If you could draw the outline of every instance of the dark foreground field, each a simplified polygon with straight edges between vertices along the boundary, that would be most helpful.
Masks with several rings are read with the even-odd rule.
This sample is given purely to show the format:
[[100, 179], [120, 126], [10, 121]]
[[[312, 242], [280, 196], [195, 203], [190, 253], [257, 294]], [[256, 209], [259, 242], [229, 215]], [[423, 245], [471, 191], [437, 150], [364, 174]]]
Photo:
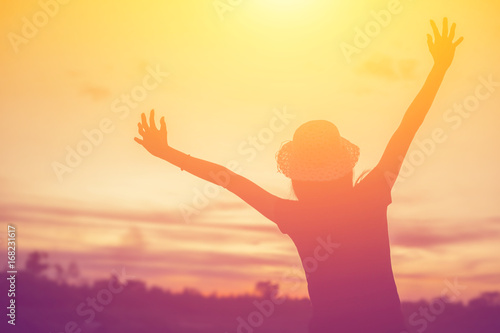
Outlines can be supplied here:
[[[273, 296], [280, 287], [269, 282], [257, 283], [255, 295], [245, 295], [230, 297], [204, 296], [194, 290], [186, 290], [180, 294], [157, 288], [147, 288], [143, 282], [134, 280], [125, 281], [116, 276], [87, 285], [75, 285], [67, 282], [69, 274], [61, 274], [59, 278], [49, 278], [42, 274], [42, 267], [35, 267], [19, 272], [16, 277], [15, 326], [7, 324], [8, 298], [2, 295], [2, 315], [1, 332], [52, 333], [127, 333], [131, 332], [166, 333], [259, 333], [305, 333], [311, 309], [308, 299], [279, 299], [275, 302]], [[439, 300], [414, 303], [404, 302], [403, 307], [409, 328], [408, 332], [447, 333], [500, 333], [500, 292], [492, 292], [480, 295], [466, 304]], [[8, 275], [3, 272], [0, 276], [2, 293], [9, 291]]]

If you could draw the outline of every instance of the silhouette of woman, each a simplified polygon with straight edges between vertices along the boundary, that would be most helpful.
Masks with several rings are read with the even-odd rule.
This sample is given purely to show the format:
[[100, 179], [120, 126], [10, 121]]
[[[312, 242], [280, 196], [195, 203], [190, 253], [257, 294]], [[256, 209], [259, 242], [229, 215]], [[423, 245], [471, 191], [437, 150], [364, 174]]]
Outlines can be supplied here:
[[222, 166], [187, 155], [169, 146], [164, 116], [160, 121], [161, 127], [157, 129], [152, 110], [149, 125], [144, 113], [138, 127], [142, 139], [134, 139], [152, 154], [201, 178], [224, 187], [238, 196], [276, 224], [284, 234], [288, 234], [296, 246], [306, 274], [309, 294], [313, 309], [313, 316], [310, 322], [310, 332], [343, 332], [400, 333], [405, 327], [391, 265], [387, 220], [387, 206], [392, 202], [391, 191], [411, 142], [429, 110], [446, 72], [452, 62], [456, 48], [464, 38], [453, 41], [455, 34], [455, 24], [448, 30], [448, 23], [445, 17], [441, 35], [435, 23], [431, 21], [434, 38], [428, 34], [428, 44], [434, 63], [429, 75], [422, 88], [406, 112], [399, 126], [390, 140], [379, 162], [361, 181], [353, 185], [353, 169], [358, 160], [359, 148], [342, 137], [334, 124], [325, 120], [310, 121], [300, 126], [294, 134], [293, 140], [283, 144], [276, 156], [279, 171], [291, 179], [293, 190], [298, 200], [283, 199], [269, 193], [249, 180]]

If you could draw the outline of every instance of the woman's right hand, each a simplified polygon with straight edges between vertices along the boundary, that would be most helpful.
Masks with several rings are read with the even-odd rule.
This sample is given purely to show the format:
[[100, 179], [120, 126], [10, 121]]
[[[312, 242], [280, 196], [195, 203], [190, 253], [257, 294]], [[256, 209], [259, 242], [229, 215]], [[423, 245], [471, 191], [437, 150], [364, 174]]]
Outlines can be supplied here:
[[435, 22], [432, 19], [430, 22], [433, 30], [434, 36], [434, 41], [430, 34], [427, 35], [429, 49], [433, 57], [435, 66], [443, 70], [447, 70], [451, 64], [454, 57], [456, 47], [463, 41], [463, 37], [458, 38], [454, 43], [453, 40], [455, 36], [455, 32], [456, 24], [454, 23], [452, 24], [449, 33], [448, 30], [448, 22], [447, 18], [443, 18], [443, 29], [442, 34], [440, 34]]
[[150, 124], [148, 125], [146, 116], [143, 112], [140, 119], [143, 121], [138, 123], [138, 131], [142, 138], [142, 139], [135, 137], [134, 140], [138, 143], [142, 145], [145, 149], [153, 155], [158, 157], [162, 157], [167, 153], [169, 146], [168, 146], [166, 126], [164, 116], [160, 120], [160, 127], [161, 128], [157, 129], [154, 118], [154, 110], [151, 110], [150, 117]]

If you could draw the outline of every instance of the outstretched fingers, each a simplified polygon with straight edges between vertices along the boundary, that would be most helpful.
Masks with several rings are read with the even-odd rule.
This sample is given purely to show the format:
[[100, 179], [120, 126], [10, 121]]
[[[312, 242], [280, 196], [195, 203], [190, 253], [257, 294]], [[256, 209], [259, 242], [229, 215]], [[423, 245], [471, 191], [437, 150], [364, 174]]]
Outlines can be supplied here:
[[138, 133], [141, 138], [135, 136], [133, 140], [145, 147], [149, 147], [152, 145], [159, 144], [159, 143], [167, 145], [167, 141], [166, 140], [167, 136], [167, 132], [165, 118], [161, 116], [160, 123], [160, 127], [158, 128], [155, 123], [155, 118], [154, 109], [150, 111], [149, 120], [149, 124], [145, 113], [141, 113], [141, 121], [137, 123], [138, 129]]
[[443, 19], [443, 23], [442, 36], [443, 38], [447, 38], [448, 36], [448, 19], [446, 17]]
[[434, 35], [435, 39], [437, 39], [441, 36], [437, 27], [436, 23], [432, 20], [430, 20], [430, 22]]
[[143, 113], [141, 115], [142, 127], [146, 132], [149, 128], [147, 121], [146, 115]]
[[163, 116], [160, 120], [160, 131], [162, 132], [166, 132], [166, 125], [164, 117]]
[[[139, 121], [138, 126], [138, 131], [141, 136], [144, 137], [145, 133], [145, 132], [141, 123]], [[135, 141], [140, 144], [143, 145], [143, 139], [140, 139], [136, 137], [134, 137], [134, 141]]]
[[450, 31], [449, 37], [448, 37], [450, 41], [454, 41], [453, 40], [455, 36], [456, 25], [454, 22], [451, 26]]
[[464, 38], [462, 37], [458, 38], [454, 43], [453, 40], [455, 37], [456, 25], [454, 22], [451, 26], [450, 31], [450, 33], [448, 37], [449, 41], [452, 42], [453, 46], [456, 47], [462, 42]]
[[458, 40], [453, 43], [453, 46], [457, 47], [463, 40], [465, 38], [461, 37], [458, 39]]
[[433, 46], [434, 45], [432, 36], [429, 34], [427, 34], [427, 41], [429, 49], [431, 49]]
[[141, 123], [138, 123], [138, 131], [141, 136], [144, 136], [145, 132], [143, 128]]
[[448, 31], [448, 19], [445, 17], [443, 20], [442, 34], [439, 33], [439, 30], [434, 20], [429, 20], [434, 34], [434, 39], [429, 35], [427, 36], [427, 40], [429, 47], [430, 47], [440, 39], [445, 40], [451, 42], [454, 47], [458, 46], [463, 40], [463, 37], [460, 37], [457, 41], [453, 42], [454, 37], [455, 39], [456, 25], [454, 22]]
[[154, 115], [154, 109], [152, 109], [150, 113], [150, 128], [154, 129], [158, 129], [156, 127]]

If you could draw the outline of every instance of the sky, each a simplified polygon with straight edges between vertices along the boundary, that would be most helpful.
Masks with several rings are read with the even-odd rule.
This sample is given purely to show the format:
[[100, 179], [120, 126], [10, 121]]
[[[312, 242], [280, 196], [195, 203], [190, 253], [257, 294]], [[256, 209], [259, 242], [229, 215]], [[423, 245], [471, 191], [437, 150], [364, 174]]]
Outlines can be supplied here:
[[[28, 0], [3, 4], [0, 13], [0, 159], [0, 235], [4, 245], [8, 224], [16, 225], [20, 266], [30, 251], [45, 250], [53, 262], [77, 262], [85, 279], [105, 277], [122, 268], [151, 285], [180, 290], [186, 287], [223, 294], [250, 292], [257, 281], [270, 280], [280, 283], [283, 292], [300, 298], [308, 293], [294, 244], [271, 223], [232, 194], [217, 189], [151, 155], [133, 141], [141, 113], [155, 108], [157, 115], [166, 117], [170, 146], [192, 155], [224, 165], [235, 165], [240, 173], [280, 197], [292, 198], [290, 181], [276, 171], [275, 153], [301, 123], [314, 119], [328, 119], [337, 125], [342, 135], [361, 148], [361, 156], [355, 171], [357, 175], [376, 164], [405, 111], [423, 83], [433, 63], [426, 44], [430, 18], [440, 22], [444, 16], [457, 23], [457, 35], [464, 36], [434, 104], [409, 151], [388, 212], [394, 272], [401, 299], [413, 300], [438, 296], [451, 280], [465, 285], [461, 297], [465, 300], [483, 291], [500, 289], [499, 243], [500, 231], [499, 123], [500, 87], [498, 2], [490, 1], [383, 1], [265, 0], [220, 1], [204, 0], [121, 2]], [[299, 290], [287, 289], [290, 273], [303, 279]]]

